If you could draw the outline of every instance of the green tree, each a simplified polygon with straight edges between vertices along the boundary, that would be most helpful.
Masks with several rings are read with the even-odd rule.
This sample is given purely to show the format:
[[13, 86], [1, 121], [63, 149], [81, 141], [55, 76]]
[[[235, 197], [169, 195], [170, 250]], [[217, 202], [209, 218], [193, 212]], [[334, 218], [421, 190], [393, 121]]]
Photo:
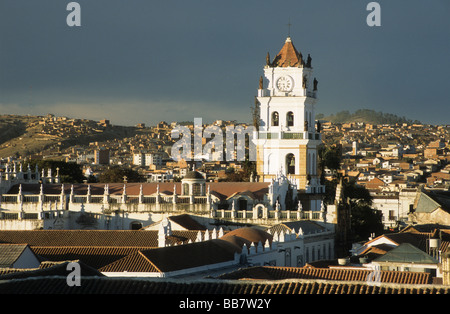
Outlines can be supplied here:
[[343, 181], [343, 194], [344, 198], [348, 198], [349, 199], [354, 203], [360, 205], [366, 205], [370, 206], [372, 205], [372, 201], [373, 199], [368, 190], [363, 186], [356, 184], [356, 183], [355, 179], [347, 181]]
[[62, 183], [82, 183], [86, 179], [83, 174], [81, 166], [73, 162], [69, 162], [52, 160], [33, 160], [24, 164], [24, 170], [25, 172], [29, 164], [31, 170], [34, 171], [37, 164], [39, 170], [41, 175], [43, 168], [46, 176], [49, 168], [52, 172], [52, 176], [54, 176], [58, 173]]
[[356, 184], [355, 180], [351, 180], [348, 182], [343, 182], [343, 198], [349, 201], [347, 203], [350, 208], [351, 231], [355, 241], [365, 240], [373, 233], [380, 236], [384, 229], [382, 221], [382, 213], [372, 208], [372, 201], [373, 199], [368, 190], [364, 187]]
[[376, 236], [382, 234], [384, 229], [381, 221], [382, 217], [381, 212], [374, 209], [367, 205], [354, 204], [351, 208], [351, 228], [355, 241], [367, 240], [373, 232]]
[[256, 162], [252, 161], [249, 161], [248, 159], [243, 162], [243, 181], [250, 181], [252, 175], [256, 175]]
[[[333, 204], [335, 196], [335, 192], [338, 181], [338, 176], [336, 170], [340, 170], [341, 152], [336, 146], [322, 146], [318, 149], [319, 163], [319, 167], [321, 171], [321, 177], [320, 179], [322, 184], [325, 185], [325, 197], [324, 201], [328, 204]], [[325, 179], [325, 175], [324, 171], [326, 167], [333, 172], [333, 176], [331, 180]]]
[[319, 157], [319, 167], [320, 167], [322, 171], [326, 168], [327, 168], [333, 171], [336, 170], [340, 169], [341, 156], [341, 152], [339, 148], [335, 146], [321, 146], [319, 149], [318, 153]]
[[119, 183], [124, 182], [126, 176], [127, 182], [143, 182], [144, 180], [143, 176], [136, 171], [130, 168], [116, 166], [109, 168], [99, 175], [98, 182], [103, 183]]

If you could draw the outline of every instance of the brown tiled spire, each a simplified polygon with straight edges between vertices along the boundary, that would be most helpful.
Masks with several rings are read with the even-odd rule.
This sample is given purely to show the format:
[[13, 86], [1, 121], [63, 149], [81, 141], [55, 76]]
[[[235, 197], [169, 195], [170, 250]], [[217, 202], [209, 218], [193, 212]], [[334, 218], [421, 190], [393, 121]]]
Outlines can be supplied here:
[[292, 42], [291, 38], [287, 36], [285, 43], [278, 54], [277, 54], [272, 63], [271, 66], [276, 67], [296, 67], [303, 66], [304, 62], [302, 56], [302, 54], [298, 52]]

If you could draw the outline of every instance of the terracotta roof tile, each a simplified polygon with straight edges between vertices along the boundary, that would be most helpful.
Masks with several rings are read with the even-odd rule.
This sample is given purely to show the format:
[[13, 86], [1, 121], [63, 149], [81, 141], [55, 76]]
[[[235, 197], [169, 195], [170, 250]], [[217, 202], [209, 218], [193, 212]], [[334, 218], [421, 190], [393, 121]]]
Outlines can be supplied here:
[[256, 279], [260, 280], [264, 279], [269, 280], [298, 279], [313, 279], [362, 282], [375, 281], [383, 283], [412, 284], [427, 284], [431, 283], [431, 277], [429, 273], [413, 272], [387, 271], [382, 271], [375, 273], [371, 270], [366, 269], [328, 268], [282, 267], [257, 266], [238, 270], [238, 271], [222, 275], [218, 278], [225, 279]]
[[301, 55], [294, 46], [290, 38], [288, 37], [285, 42], [283, 46], [279, 52], [275, 57], [271, 65], [277, 67], [292, 67], [299, 66], [304, 64], [303, 59]]
[[429, 235], [417, 233], [411, 233], [405, 232], [407, 233], [388, 233], [380, 236], [372, 240], [367, 242], [366, 244], [369, 244], [383, 237], [388, 239], [398, 245], [404, 243], [408, 243], [424, 251], [426, 250], [427, 242], [428, 237], [429, 239]]
[[434, 225], [429, 225], [431, 226], [422, 227], [426, 229], [424, 231], [420, 226], [408, 227], [397, 233], [390, 233], [382, 235], [370, 241], [366, 242], [367, 245], [383, 237], [389, 239], [397, 245], [408, 243], [421, 250], [427, 253], [428, 247], [428, 240], [431, 238], [440, 238], [440, 244], [439, 251], [445, 252], [449, 248], [450, 244], [450, 229], [434, 229]]
[[98, 269], [115, 261], [140, 250], [147, 249], [150, 247], [124, 247], [94, 246], [62, 246], [40, 247], [33, 246], [31, 251], [48, 261], [60, 262], [70, 260], [75, 260], [77, 259], [90, 266], [96, 269]]
[[268, 192], [269, 183], [265, 182], [213, 182], [205, 184], [210, 186], [211, 193], [215, 195], [221, 199], [226, 199], [236, 193], [241, 193], [249, 195], [250, 193], [257, 199], [263, 199], [264, 195]]
[[110, 264], [100, 268], [99, 271], [104, 272], [161, 272], [161, 270], [155, 265], [140, 251], [138, 251], [114, 262]]
[[235, 252], [240, 252], [241, 248], [227, 241], [219, 239], [215, 239], [207, 241], [175, 246], [145, 250], [134, 253], [99, 269], [101, 272], [168, 272], [188, 268], [192, 268], [206, 265], [219, 263], [233, 260]]
[[383, 255], [392, 249], [393, 249], [393, 246], [386, 244], [382, 244], [374, 246], [370, 246], [368, 247], [359, 254], [359, 256], [363, 256], [369, 258], [369, 259], [373, 259]]
[[267, 240], [272, 243], [273, 236], [270, 234], [260, 229], [252, 227], [243, 227], [228, 232], [220, 239], [227, 240], [233, 237], [241, 238], [244, 242], [249, 244], [254, 243], [256, 246], [260, 241], [264, 245]]
[[0, 267], [9, 267], [13, 265], [19, 258], [25, 250], [27, 248], [27, 244], [0, 244]]
[[22, 230], [0, 230], [0, 243], [27, 243], [30, 247], [35, 246], [120, 246], [157, 247], [157, 231], [121, 230]]
[[[35, 246], [46, 247], [54, 246], [59, 247], [65, 246], [70, 247], [96, 246], [123, 247], [158, 247], [158, 231], [154, 230], [0, 230], [0, 243], [14, 243], [27, 244], [31, 247]], [[186, 243], [190, 240], [195, 241], [199, 231], [195, 230], [186, 230], [184, 231], [172, 230], [172, 236], [168, 237], [169, 244], [179, 243]]]
[[63, 276], [63, 278], [66, 278], [68, 274], [67, 267], [68, 262], [75, 262], [79, 264], [81, 269], [81, 276], [94, 276], [103, 277], [103, 275], [95, 269], [85, 264], [79, 260], [71, 260], [73, 261], [68, 261], [53, 263], [42, 263], [39, 268], [18, 269], [4, 268], [0, 268], [0, 280], [19, 279], [36, 277], [49, 276]]
[[364, 283], [338, 282], [327, 282], [315, 280], [305, 280], [293, 279], [277, 281], [241, 281], [200, 280], [188, 282], [181, 280], [163, 280], [159, 278], [149, 279], [90, 277], [82, 279], [82, 285], [78, 287], [71, 287], [67, 285], [65, 276], [51, 276], [20, 280], [8, 280], [0, 281], [0, 294], [28, 294], [32, 293], [47, 294], [144, 294], [153, 295], [174, 294], [183, 295], [194, 294], [198, 295], [203, 294], [251, 295], [258, 294], [308, 294], [402, 294], [450, 294], [450, 286], [436, 285], [407, 285], [385, 284], [375, 285]]
[[[206, 186], [209, 186], [211, 193], [222, 199], [226, 199], [236, 193], [246, 193], [260, 199], [268, 192], [269, 183], [265, 182], [206, 182]], [[173, 195], [175, 185], [178, 196], [181, 192], [181, 183], [177, 182], [161, 182], [159, 183], [153, 182], [151, 183], [126, 183], [126, 193], [130, 196], [139, 196], [141, 184], [144, 195], [151, 195], [156, 193], [159, 185], [160, 194]], [[104, 195], [105, 184], [101, 183], [92, 183], [92, 184], [73, 184], [74, 195], [86, 195], [88, 190], [88, 185], [90, 186], [91, 195]], [[43, 190], [44, 194], [55, 194], [59, 195], [61, 192], [61, 184], [43, 184]], [[110, 195], [122, 195], [124, 186], [124, 183], [109, 183], [108, 187]], [[22, 184], [22, 189], [23, 193], [34, 194], [40, 194], [40, 184]], [[13, 185], [7, 194], [17, 194], [19, 189], [19, 185]], [[65, 183], [64, 188], [65, 194], [70, 194], [71, 190], [71, 185]]]
[[270, 230], [271, 234], [276, 232], [278, 233], [283, 231], [285, 234], [287, 231], [291, 232], [295, 232], [297, 233], [301, 229], [303, 233], [308, 234], [308, 233], [321, 232], [326, 230], [326, 228], [317, 223], [313, 221], [301, 220], [302, 221], [285, 222], [278, 224], [268, 228], [267, 230]]
[[188, 230], [206, 230], [207, 228], [192, 218], [192, 216], [188, 214], [181, 214], [183, 215], [171, 216], [169, 218], [170, 220], [176, 223], [184, 228]]

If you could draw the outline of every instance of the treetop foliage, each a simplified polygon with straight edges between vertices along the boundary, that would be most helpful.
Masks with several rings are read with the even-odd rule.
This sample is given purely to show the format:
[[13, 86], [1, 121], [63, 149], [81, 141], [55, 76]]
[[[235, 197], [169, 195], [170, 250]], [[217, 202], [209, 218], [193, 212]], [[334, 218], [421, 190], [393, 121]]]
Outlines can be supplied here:
[[341, 111], [335, 114], [331, 114], [330, 116], [324, 116], [323, 114], [319, 114], [315, 117], [318, 119], [325, 120], [335, 123], [365, 122], [366, 123], [376, 124], [380, 124], [413, 123], [421, 123], [417, 120], [411, 120], [404, 117], [400, 117], [394, 114], [389, 113], [377, 112], [375, 110], [367, 109], [357, 109], [354, 113], [350, 113], [350, 111], [346, 110]]

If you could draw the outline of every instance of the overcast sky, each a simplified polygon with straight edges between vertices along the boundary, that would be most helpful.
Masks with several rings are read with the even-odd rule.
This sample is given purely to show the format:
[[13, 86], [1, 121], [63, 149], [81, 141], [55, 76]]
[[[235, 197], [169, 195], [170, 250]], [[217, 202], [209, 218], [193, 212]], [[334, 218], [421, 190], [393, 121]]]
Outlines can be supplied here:
[[222, 1], [204, 0], [81, 0], [81, 27], [69, 27], [66, 22], [68, 0], [0, 0], [0, 113], [44, 115], [48, 113], [95, 120], [108, 119], [115, 125], [155, 124], [160, 121], [182, 121], [202, 117], [205, 123], [223, 118], [245, 122], [251, 121], [251, 109], [268, 51], [272, 57], [279, 52], [288, 34], [288, 21], [292, 24], [290, 34], [294, 45], [305, 56], [311, 54], [314, 73], [319, 82], [319, 101], [316, 107], [316, 113], [332, 114], [343, 110], [372, 109], [434, 124], [450, 124], [450, 0], [413, 0], [377, 1], [381, 7], [381, 27], [369, 27], [366, 22], [368, 0], [326, 0], [235, 0]]

